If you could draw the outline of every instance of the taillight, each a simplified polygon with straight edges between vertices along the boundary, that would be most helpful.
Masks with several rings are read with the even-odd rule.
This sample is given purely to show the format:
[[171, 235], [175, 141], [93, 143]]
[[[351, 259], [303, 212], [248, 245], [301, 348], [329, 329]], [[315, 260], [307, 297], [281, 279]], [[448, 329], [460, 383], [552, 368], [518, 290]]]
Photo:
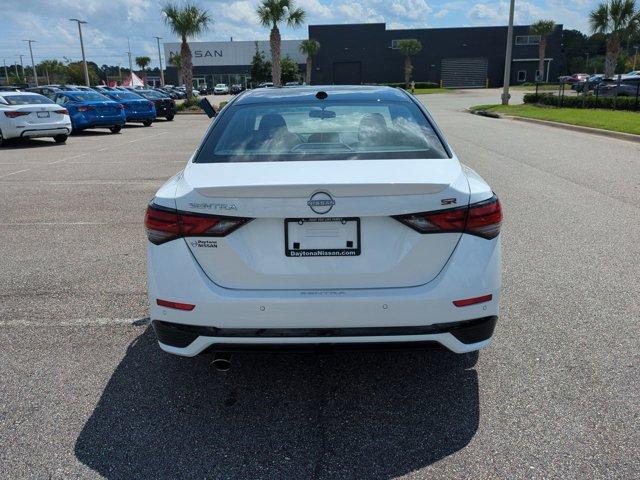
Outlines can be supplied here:
[[159, 206], [152, 203], [148, 206], [145, 217], [145, 227], [149, 241], [157, 245], [182, 237], [195, 236], [224, 237], [246, 223], [252, 220], [251, 218], [219, 216], [215, 215], [198, 214], [180, 211]]
[[131, 104], [127, 104], [129, 103], [125, 104], [122, 105], [124, 109], [131, 109]]
[[95, 109], [95, 107], [90, 105], [80, 105], [82, 106], [78, 106], [77, 109], [79, 112], [83, 112], [90, 111]]
[[495, 194], [493, 197], [485, 201], [470, 205], [465, 229], [465, 233], [479, 236], [483, 238], [490, 239], [494, 238], [500, 233], [500, 229], [502, 218], [501, 204]]
[[55, 110], [55, 113], [64, 115], [68, 115], [68, 113], [69, 113], [67, 109], [62, 109], [58, 110]]
[[5, 113], [4, 111], [6, 117], [13, 118], [17, 118], [17, 117], [29, 115], [30, 112], [16, 111], [6, 111]]
[[502, 217], [501, 207], [498, 199], [495, 195], [490, 199], [463, 207], [451, 209], [396, 216], [392, 217], [421, 233], [452, 233], [459, 232], [478, 236], [488, 239], [494, 238], [499, 234]]

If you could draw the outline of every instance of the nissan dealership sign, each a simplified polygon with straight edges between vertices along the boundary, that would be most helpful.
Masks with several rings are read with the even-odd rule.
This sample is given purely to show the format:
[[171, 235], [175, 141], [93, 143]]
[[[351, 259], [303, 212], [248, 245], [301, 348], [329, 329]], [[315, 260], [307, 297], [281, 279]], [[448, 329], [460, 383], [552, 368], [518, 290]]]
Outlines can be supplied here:
[[[189, 42], [192, 55], [192, 61], [194, 66], [215, 66], [250, 65], [253, 57], [256, 51], [256, 41], [232, 41], [228, 42]], [[295, 61], [300, 64], [305, 63], [306, 57], [299, 51], [299, 47], [301, 40], [283, 40], [281, 45], [282, 57], [288, 55]], [[166, 63], [169, 65], [169, 57], [180, 54], [180, 43], [165, 43], [164, 46]], [[268, 59], [270, 59], [270, 47], [268, 41], [257, 41], [258, 50], [263, 51]]]

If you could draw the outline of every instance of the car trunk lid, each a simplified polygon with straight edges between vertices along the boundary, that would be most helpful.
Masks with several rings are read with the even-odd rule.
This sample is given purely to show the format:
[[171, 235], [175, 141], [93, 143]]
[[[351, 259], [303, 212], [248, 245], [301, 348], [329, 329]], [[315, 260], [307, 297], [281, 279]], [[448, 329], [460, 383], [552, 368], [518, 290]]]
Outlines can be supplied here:
[[[186, 241], [195, 258], [212, 281], [224, 287], [243, 289], [300, 289], [405, 287], [427, 283], [440, 272], [457, 244], [461, 233], [420, 234], [393, 218], [394, 215], [437, 210], [468, 204], [468, 184], [457, 159], [412, 160], [381, 160], [189, 164], [178, 187], [176, 205], [178, 210], [207, 214], [252, 218], [250, 222], [221, 239], [188, 237]], [[303, 251], [316, 252], [311, 254], [298, 254]]]

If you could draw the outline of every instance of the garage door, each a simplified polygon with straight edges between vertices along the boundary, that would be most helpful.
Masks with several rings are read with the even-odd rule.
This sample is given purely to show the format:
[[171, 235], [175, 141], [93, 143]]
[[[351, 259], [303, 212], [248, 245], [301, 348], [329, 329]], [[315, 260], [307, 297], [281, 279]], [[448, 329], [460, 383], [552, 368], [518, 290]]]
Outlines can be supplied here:
[[486, 84], [488, 59], [484, 58], [457, 58], [453, 59], [442, 59], [441, 73], [442, 85], [445, 87], [458, 88], [484, 88]]

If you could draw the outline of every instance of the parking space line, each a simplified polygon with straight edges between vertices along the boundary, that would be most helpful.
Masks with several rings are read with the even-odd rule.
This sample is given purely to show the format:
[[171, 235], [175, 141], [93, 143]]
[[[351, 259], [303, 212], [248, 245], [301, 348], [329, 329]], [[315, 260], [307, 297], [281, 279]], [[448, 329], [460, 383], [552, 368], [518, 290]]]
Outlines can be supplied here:
[[9, 173], [8, 174], [0, 175], [0, 178], [4, 178], [9, 176], [21, 173], [26, 172], [32, 169], [33, 168], [28, 168], [30, 169], [26, 169]]
[[135, 221], [127, 222], [67, 222], [61, 221], [63, 222], [0, 222], [0, 226], [93, 226], [116, 225], [137, 225], [142, 223], [140, 222], [133, 222]]
[[124, 143], [117, 144], [99, 149], [96, 151], [99, 152], [105, 151], [121, 146], [125, 146], [129, 144], [137, 142], [143, 140], [154, 138], [167, 133], [168, 132], [160, 132], [158, 133], [153, 135], [142, 137], [128, 141]]
[[[124, 146], [143, 140], [154, 138], [167, 133], [168, 132], [160, 132], [156, 134], [135, 139], [119, 144], [102, 148], [97, 150], [98, 151], [90, 152], [92, 153], [104, 151], [112, 149], [120, 146]], [[52, 165], [61, 163], [70, 160], [86, 156], [88, 156], [90, 153], [82, 153], [77, 155], [46, 163], [45, 165]], [[33, 164], [34, 166], [23, 170], [17, 171], [2, 175], [0, 175], [0, 179], [8, 177], [13, 175], [30, 171], [42, 165], [38, 164]]]
[[39, 327], [86, 327], [99, 326], [120, 325], [145, 326], [149, 324], [149, 318], [102, 318], [90, 319], [86, 318], [72, 319], [57, 321], [51, 321], [47, 319], [38, 320], [28, 319], [4, 320], [0, 320], [0, 327], [24, 327], [28, 326]]

